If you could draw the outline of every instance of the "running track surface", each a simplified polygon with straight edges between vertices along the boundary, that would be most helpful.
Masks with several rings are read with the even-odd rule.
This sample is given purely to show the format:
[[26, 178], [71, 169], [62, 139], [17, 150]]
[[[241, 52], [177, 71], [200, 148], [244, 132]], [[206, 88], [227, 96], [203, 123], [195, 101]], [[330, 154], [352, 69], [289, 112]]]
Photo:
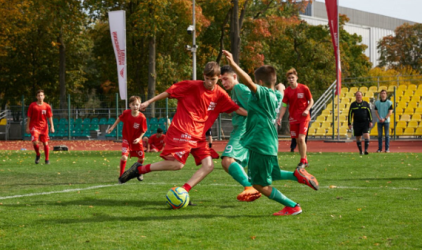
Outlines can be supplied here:
[[[91, 141], [83, 140], [59, 141], [53, 140], [49, 142], [51, 150], [55, 145], [67, 145], [70, 151], [77, 150], [90, 150], [95, 151], [110, 150], [121, 151], [121, 142], [105, 141]], [[357, 152], [357, 147], [355, 142], [346, 142], [339, 143], [309, 140], [307, 145], [308, 147], [308, 152]], [[422, 140], [406, 141], [399, 140], [397, 141], [390, 141], [390, 150], [392, 153], [397, 152], [422, 153]], [[33, 150], [33, 148], [30, 141], [0, 141], [0, 150], [20, 150], [24, 148], [27, 150]], [[279, 140], [279, 152], [290, 152], [290, 140]], [[227, 141], [213, 141], [213, 148], [219, 152], [223, 151]], [[378, 144], [377, 140], [371, 140], [368, 152], [376, 152], [378, 148]]]

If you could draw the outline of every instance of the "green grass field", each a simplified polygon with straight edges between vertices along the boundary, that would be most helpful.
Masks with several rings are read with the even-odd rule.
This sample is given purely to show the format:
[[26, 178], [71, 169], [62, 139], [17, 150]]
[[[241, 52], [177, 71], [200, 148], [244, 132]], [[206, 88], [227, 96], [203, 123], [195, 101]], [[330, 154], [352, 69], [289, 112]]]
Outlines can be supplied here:
[[[190, 197], [197, 206], [179, 210], [169, 210], [165, 204], [165, 195], [169, 188], [183, 185], [197, 169], [191, 156], [183, 170], [174, 172], [158, 172], [147, 174], [143, 182], [133, 180], [123, 185], [117, 184], [118, 166], [121, 152], [52, 152], [50, 157], [51, 165], [40, 164], [34, 165], [34, 151], [13, 152], [0, 150], [0, 249], [341, 249], [422, 249], [422, 181], [421, 154], [372, 154], [362, 157], [355, 153], [316, 153], [308, 155], [311, 164], [308, 171], [318, 178], [320, 186], [319, 192], [293, 181], [279, 181], [272, 184], [287, 196], [302, 205], [303, 212], [300, 216], [276, 217], [271, 215], [283, 207], [265, 196], [251, 203], [237, 202], [236, 195], [243, 190], [221, 167], [220, 160], [215, 161], [216, 168], [204, 181], [192, 189]], [[293, 171], [299, 159], [298, 154], [279, 153], [279, 161], [282, 169]], [[158, 154], [147, 154], [146, 162], [159, 161]], [[127, 168], [132, 164], [129, 160]]]

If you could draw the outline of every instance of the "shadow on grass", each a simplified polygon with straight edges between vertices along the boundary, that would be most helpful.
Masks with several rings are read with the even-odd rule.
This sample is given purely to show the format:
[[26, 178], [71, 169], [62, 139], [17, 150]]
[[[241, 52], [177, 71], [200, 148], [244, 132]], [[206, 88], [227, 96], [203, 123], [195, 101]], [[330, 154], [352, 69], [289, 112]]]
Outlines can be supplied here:
[[389, 177], [381, 178], [375, 178], [372, 177], [368, 178], [357, 178], [351, 179], [353, 178], [343, 179], [324, 179], [324, 181], [418, 181], [422, 180], [422, 178], [418, 178], [400, 177], [401, 178], [396, 177], [388, 178]]
[[86, 185], [90, 184], [105, 185], [109, 184], [110, 185], [115, 184], [117, 183], [106, 182], [102, 182], [94, 181], [92, 182], [77, 182], [55, 183], [51, 183], [47, 182], [41, 183], [24, 183], [6, 184], [0, 184], [0, 186], [4, 186], [5, 187], [9, 186], [13, 187], [20, 186], [69, 186], [71, 187], [73, 185]]

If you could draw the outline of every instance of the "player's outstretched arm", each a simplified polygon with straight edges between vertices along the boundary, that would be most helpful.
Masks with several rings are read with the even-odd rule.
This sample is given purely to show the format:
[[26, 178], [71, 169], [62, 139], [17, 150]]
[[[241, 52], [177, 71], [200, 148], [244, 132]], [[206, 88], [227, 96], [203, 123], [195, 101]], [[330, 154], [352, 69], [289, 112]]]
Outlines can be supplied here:
[[231, 53], [225, 50], [222, 50], [223, 53], [228, 61], [230, 65], [239, 77], [239, 78], [243, 84], [247, 86], [253, 93], [256, 93], [257, 89], [257, 87], [256, 85], [248, 74], [239, 67], [236, 62], [234, 62], [233, 58]]
[[248, 114], [248, 112], [244, 109], [241, 107], [239, 107], [239, 109], [235, 111], [238, 115], [245, 116], [249, 115]]
[[140, 104], [140, 108], [138, 108], [142, 111], [146, 109], [146, 107], [147, 107], [152, 103], [166, 98], [170, 96], [169, 95], [167, 92], [164, 92]]
[[279, 116], [277, 119], [277, 123], [280, 127], [281, 125], [282, 117], [283, 117], [286, 111], [287, 107], [285, 103], [282, 103], [282, 105], [280, 109]]
[[108, 134], [110, 134], [114, 129], [120, 121], [120, 120], [118, 117], [115, 122], [106, 132]]
[[30, 131], [29, 126], [31, 119], [30, 117], [27, 118], [26, 129], [26, 133], [28, 133], [29, 135]]

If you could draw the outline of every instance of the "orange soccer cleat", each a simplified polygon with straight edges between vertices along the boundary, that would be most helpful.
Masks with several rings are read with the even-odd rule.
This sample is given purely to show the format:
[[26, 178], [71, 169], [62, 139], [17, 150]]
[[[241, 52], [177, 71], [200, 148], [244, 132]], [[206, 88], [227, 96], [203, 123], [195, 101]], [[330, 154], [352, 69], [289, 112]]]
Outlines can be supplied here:
[[319, 189], [319, 185], [317, 180], [314, 176], [310, 174], [303, 168], [297, 168], [294, 173], [294, 175], [298, 180], [298, 182], [303, 184], [307, 185], [315, 190], [317, 190]]
[[261, 197], [261, 193], [254, 188], [252, 187], [245, 187], [244, 191], [237, 196], [237, 198], [240, 202], [241, 201], [251, 202]]
[[281, 216], [296, 215], [302, 213], [302, 210], [299, 204], [298, 204], [294, 207], [285, 207], [281, 210], [280, 211], [273, 214], [275, 216]]

